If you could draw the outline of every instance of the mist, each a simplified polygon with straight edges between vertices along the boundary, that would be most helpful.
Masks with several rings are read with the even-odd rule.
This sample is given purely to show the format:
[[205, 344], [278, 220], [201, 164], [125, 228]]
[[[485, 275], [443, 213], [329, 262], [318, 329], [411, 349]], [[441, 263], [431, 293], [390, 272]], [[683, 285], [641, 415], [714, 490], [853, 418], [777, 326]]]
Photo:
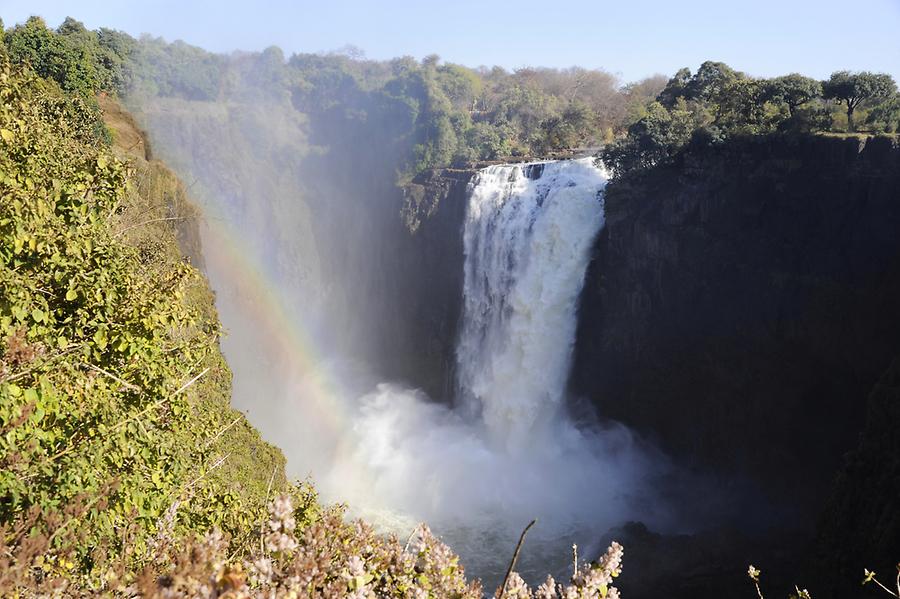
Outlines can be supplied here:
[[[408, 198], [399, 187], [415, 141], [408, 116], [381, 92], [360, 86], [357, 72], [390, 68], [340, 56], [303, 58], [330, 77], [324, 89], [287, 84], [284, 58], [276, 48], [257, 55], [208, 56], [177, 45], [175, 50], [203, 62], [215, 78], [210, 91], [188, 89], [159, 74], [160, 40], [144, 40], [145, 70], [128, 102], [147, 128], [155, 153], [175, 168], [202, 207], [203, 260], [226, 332], [221, 345], [234, 374], [233, 403], [287, 456], [289, 475], [312, 479], [326, 501], [347, 503], [350, 512], [404, 537], [421, 521], [429, 523], [461, 556], [468, 571], [496, 584], [521, 529], [533, 518], [539, 519], [519, 569], [528, 576], [567, 571], [573, 542], [593, 552], [608, 529], [636, 520], [666, 533], [690, 530], [695, 523], [662, 497], [677, 470], [661, 453], [622, 426], [597, 419], [577, 426], [567, 414], [565, 389], [574, 338], [578, 299], [593, 241], [602, 226], [604, 173], [590, 159], [554, 165], [490, 167], [470, 186], [462, 255], [451, 257], [464, 272], [465, 288], [455, 290], [462, 314], [449, 331], [426, 331], [456, 350], [436, 372], [422, 372], [422, 323], [411, 322], [425, 300], [416, 253], [419, 241], [409, 229]], [[418, 384], [439, 379], [446, 381], [429, 395]], [[565, 73], [546, 78], [558, 86]]]

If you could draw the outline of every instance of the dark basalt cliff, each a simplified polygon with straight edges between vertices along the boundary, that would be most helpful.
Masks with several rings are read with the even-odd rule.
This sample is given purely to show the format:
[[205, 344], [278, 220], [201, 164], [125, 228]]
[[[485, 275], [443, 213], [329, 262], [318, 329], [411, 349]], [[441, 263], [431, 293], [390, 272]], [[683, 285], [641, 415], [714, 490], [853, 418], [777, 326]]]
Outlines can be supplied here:
[[[583, 293], [570, 387], [574, 397], [589, 400], [602, 418], [617, 420], [655, 442], [679, 462], [703, 473], [719, 473], [733, 493], [750, 492], [737, 522], [697, 537], [656, 538], [635, 528], [626, 537], [653, 562], [680, 555], [678, 572], [665, 573], [651, 563], [642, 569], [655, 588], [683, 589], [677, 596], [713, 596], [746, 583], [746, 560], [761, 560], [771, 583], [803, 583], [824, 596], [848, 575], [857, 584], [859, 561], [870, 553], [873, 567], [897, 549], [896, 461], [899, 424], [895, 378], [887, 374], [869, 399], [869, 394], [900, 349], [900, 151], [895, 140], [769, 137], [737, 140], [687, 153], [679, 163], [610, 185], [606, 196], [607, 224], [596, 242]], [[408, 317], [398, 338], [398, 372], [436, 398], [452, 398], [452, 371], [462, 289], [462, 229], [470, 171], [443, 170], [422, 174], [407, 192], [407, 226], [415, 224], [402, 273], [417, 291], [397, 306]], [[714, 546], [731, 547], [717, 561], [708, 559]], [[814, 555], [833, 556], [804, 568]], [[820, 553], [811, 544], [818, 524]], [[821, 564], [844, 576], [829, 578]]]
[[467, 186], [475, 171], [458, 169], [437, 169], [423, 172], [404, 188], [402, 218], [406, 231], [402, 236], [404, 240], [395, 250], [397, 265], [393, 276], [397, 282], [391, 312], [395, 326], [384, 330], [388, 340], [388, 355], [383, 356], [382, 370], [395, 380], [402, 380], [422, 389], [432, 398], [446, 402], [452, 401], [457, 331], [462, 304], [464, 254], [463, 229], [467, 200]]
[[860, 592], [859, 582], [864, 567], [879, 573], [881, 581], [890, 581], [895, 575], [895, 568], [900, 558], [900, 357], [896, 357], [869, 396], [866, 423], [858, 447], [847, 456], [821, 518], [817, 557], [826, 583], [833, 597], [848, 597]]
[[[571, 388], [576, 395], [589, 398], [602, 416], [617, 420], [652, 438], [684, 464], [743, 478], [788, 511], [791, 526], [812, 528], [844, 454], [855, 446], [865, 419], [867, 394], [900, 349], [900, 149], [892, 139], [772, 138], [743, 139], [689, 153], [679, 164], [656, 169], [643, 177], [610, 185], [607, 195], [607, 224], [597, 243], [583, 294]], [[762, 502], [748, 520], [763, 518], [772, 505]]]

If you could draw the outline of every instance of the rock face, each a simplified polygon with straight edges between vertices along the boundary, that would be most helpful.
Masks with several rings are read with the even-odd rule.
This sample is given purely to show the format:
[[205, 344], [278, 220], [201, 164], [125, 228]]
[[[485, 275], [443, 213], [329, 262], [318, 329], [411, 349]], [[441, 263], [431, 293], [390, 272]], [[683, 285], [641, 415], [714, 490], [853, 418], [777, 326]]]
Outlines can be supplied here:
[[874, 138], [864, 144], [854, 139], [808, 137], [737, 140], [688, 154], [682, 163], [658, 169], [640, 180], [623, 181], [607, 188], [607, 226], [597, 241], [583, 296], [571, 388], [576, 395], [590, 399], [603, 417], [615, 419], [658, 441], [664, 449], [689, 464], [747, 479], [800, 515], [789, 515], [793, 525], [811, 525], [844, 453], [853, 447], [864, 422], [866, 394], [900, 348], [900, 150], [890, 138]]
[[[900, 453], [900, 368], [897, 361], [869, 394], [900, 349], [900, 153], [893, 139], [773, 138], [741, 140], [689, 153], [681, 163], [658, 169], [640, 180], [620, 181], [607, 187], [607, 225], [597, 240], [583, 293], [570, 389], [575, 397], [589, 400], [601, 417], [621, 421], [685, 464], [705, 472], [720, 472], [724, 482], [752, 495], [738, 506], [740, 518], [695, 536], [659, 536], [634, 524], [616, 533], [645, 558], [628, 590], [637, 598], [668, 588], [673, 596], [714, 597], [752, 589], [745, 575], [748, 562], [762, 567], [771, 589], [807, 586], [815, 596], [853, 596], [865, 565], [889, 574], [900, 555], [898, 460]], [[470, 170], [423, 173], [407, 192], [406, 225], [413, 230], [400, 272], [415, 293], [398, 293], [397, 316], [408, 315], [396, 333], [393, 372], [441, 399], [451, 398], [462, 283], [462, 228]], [[818, 523], [818, 552], [811, 544]]]
[[399, 283], [392, 296], [396, 299], [392, 310], [395, 326], [385, 332], [390, 335], [391, 355], [385, 356], [382, 370], [395, 380], [402, 380], [422, 389], [433, 399], [448, 402], [452, 400], [457, 332], [462, 304], [464, 254], [463, 229], [467, 199], [467, 186], [475, 170], [438, 169], [422, 172], [404, 191], [403, 221], [408, 230], [396, 252], [397, 261], [396, 278]]
[[865, 427], [858, 447], [847, 456], [821, 520], [817, 561], [824, 566], [822, 573], [834, 597], [847, 597], [860, 592], [859, 581], [864, 568], [876, 571], [885, 584], [896, 576], [895, 568], [900, 560], [900, 357], [897, 357], [871, 393]]

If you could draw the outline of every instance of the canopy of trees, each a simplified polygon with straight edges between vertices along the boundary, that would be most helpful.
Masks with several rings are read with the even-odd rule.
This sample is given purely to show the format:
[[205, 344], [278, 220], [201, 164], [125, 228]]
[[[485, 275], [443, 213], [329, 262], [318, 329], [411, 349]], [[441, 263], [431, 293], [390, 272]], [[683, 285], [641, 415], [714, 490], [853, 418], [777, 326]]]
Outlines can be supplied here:
[[722, 62], [704, 62], [694, 74], [685, 67], [672, 77], [643, 114], [629, 125], [625, 136], [602, 150], [599, 155], [617, 176], [667, 162], [692, 145], [716, 143], [735, 135], [758, 135], [783, 132], [855, 131], [854, 112], [865, 108], [865, 120], [870, 132], [892, 132], [900, 128], [900, 105], [894, 80], [888, 74], [836, 72], [824, 83], [796, 73], [771, 79], [753, 78], [732, 69]]
[[39, 76], [56, 81], [64, 91], [89, 95], [99, 90], [123, 93], [127, 90], [130, 80], [128, 58], [135, 42], [126, 34], [107, 29], [92, 31], [86, 29], [83, 24], [68, 17], [56, 31], [50, 30], [40, 17], [32, 17], [24, 24], [15, 26], [5, 33], [3, 39], [12, 63], [28, 63]]
[[840, 71], [832, 74], [830, 78], [822, 84], [825, 98], [834, 99], [845, 104], [846, 110], [849, 131], [855, 131], [853, 117], [856, 107], [866, 100], [881, 98], [889, 98], [897, 93], [896, 83], [890, 75], [866, 72], [854, 73], [846, 71]]
[[403, 170], [406, 177], [426, 167], [456, 165], [511, 156], [539, 156], [563, 149], [598, 146], [615, 138], [632, 115], [643, 115], [647, 105], [665, 84], [659, 76], [623, 88], [618, 78], [601, 70], [528, 68], [510, 72], [500, 68], [471, 68], [442, 62], [434, 55], [420, 61], [407, 57], [386, 61], [365, 60], [357, 49], [325, 55], [303, 54], [286, 58], [278, 47], [258, 53], [214, 54], [178, 41], [171, 43], [147, 36], [135, 40], [126, 34], [105, 29], [90, 31], [70, 17], [54, 31], [36, 16], [6, 31], [4, 42], [13, 61], [30, 64], [39, 75], [58, 82], [64, 91], [89, 95], [94, 89], [122, 95], [143, 94], [176, 97], [197, 101], [226, 100], [247, 90], [250, 79], [259, 94], [290, 98], [302, 113], [342, 113], [344, 118], [363, 121], [386, 118], [397, 138], [408, 146], [408, 161]]
[[214, 54], [178, 41], [171, 43], [147, 36], [137, 39], [109, 29], [90, 31], [70, 17], [54, 31], [38, 17], [5, 31], [2, 40], [12, 61], [30, 64], [39, 75], [57, 82], [65, 92], [89, 96], [98, 90], [122, 95], [176, 97], [191, 101], [252, 100], [247, 93], [288, 101], [302, 114], [378, 129], [377, 139], [402, 155], [399, 177], [404, 181], [424, 169], [520, 156], [546, 157], [560, 150], [605, 146], [601, 156], [617, 174], [671, 160], [690, 143], [714, 143], [732, 135], [753, 135], [784, 131], [855, 131], [859, 121], [871, 132], [894, 132], [900, 125], [900, 105], [894, 80], [888, 74], [836, 72], [824, 83], [795, 73], [772, 79], [753, 78], [721, 62], [706, 61], [693, 73], [685, 67], [667, 81], [660, 75], [627, 85], [603, 70], [526, 68], [510, 72], [498, 67], [473, 69], [443, 62], [434, 54], [420, 61], [406, 56], [388, 61], [366, 60], [357, 48], [330, 54], [300, 54], [287, 57], [276, 46], [259, 53]]

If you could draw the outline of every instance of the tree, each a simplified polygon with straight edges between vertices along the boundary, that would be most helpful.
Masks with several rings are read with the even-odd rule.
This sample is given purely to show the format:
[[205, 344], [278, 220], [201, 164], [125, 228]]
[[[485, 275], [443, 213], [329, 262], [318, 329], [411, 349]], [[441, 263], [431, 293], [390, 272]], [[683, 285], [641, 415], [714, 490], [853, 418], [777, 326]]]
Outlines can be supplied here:
[[134, 62], [131, 58], [136, 42], [132, 37], [123, 32], [105, 28], [101, 28], [96, 32], [99, 49], [97, 59], [107, 79], [103, 85], [111, 90], [123, 95], [130, 89], [134, 76]]
[[574, 148], [585, 143], [590, 136], [595, 133], [594, 126], [595, 116], [587, 105], [582, 102], [575, 100], [568, 105], [559, 116], [554, 116], [544, 121], [541, 125], [544, 135], [542, 146], [540, 150], [545, 151], [553, 149], [561, 149]]
[[422, 59], [422, 66], [428, 69], [436, 69], [441, 59], [439, 55], [432, 53]]
[[456, 110], [470, 111], [474, 105], [477, 98], [482, 92], [482, 81], [475, 72], [463, 66], [452, 64], [441, 65], [437, 70], [437, 79], [440, 86], [451, 102]]
[[56, 81], [66, 92], [77, 93], [88, 97], [100, 90], [121, 93], [125, 91], [131, 78], [129, 58], [134, 41], [126, 34], [109, 30], [91, 31], [78, 21], [69, 17], [54, 32], [40, 17], [32, 17], [23, 25], [17, 25], [6, 34], [5, 44], [12, 62], [28, 63], [39, 76]]
[[870, 111], [866, 122], [870, 125], [878, 127], [882, 130], [889, 133], [895, 131], [900, 130], [900, 94], [895, 94], [881, 102]]
[[57, 34], [69, 36], [79, 36], [83, 38], [88, 38], [92, 35], [86, 28], [83, 23], [71, 17], [67, 17], [64, 21], [57, 29]]
[[673, 108], [679, 99], [695, 102], [711, 104], [717, 104], [727, 99], [726, 91], [737, 82], [747, 78], [744, 74], [733, 69], [723, 62], [705, 61], [693, 76], [688, 68], [682, 68], [671, 78], [656, 99], [665, 107], [669, 109]]
[[616, 176], [670, 162], [689, 141], [697, 127], [697, 115], [693, 113], [684, 98], [679, 98], [672, 110], [667, 110], [659, 101], [648, 105], [646, 116], [629, 127], [627, 137], [606, 146], [601, 150], [599, 156], [603, 162]]
[[842, 102], [847, 106], [848, 131], [855, 131], [853, 120], [854, 111], [861, 102], [869, 99], [889, 96], [896, 91], [896, 83], [890, 75], [881, 73], [840, 71], [832, 74], [830, 79], [822, 83], [824, 97]]
[[717, 102], [721, 100], [724, 92], [734, 81], [746, 77], [741, 73], [736, 71], [723, 62], [707, 61], [702, 63], [697, 72], [691, 79], [687, 87], [687, 99]]
[[677, 99], [686, 95], [688, 86], [691, 80], [692, 76], [690, 69], [685, 67], [681, 69], [671, 78], [660, 92], [657, 99], [663, 106], [669, 108], [675, 105]]
[[766, 114], [765, 107], [765, 92], [766, 86], [763, 80], [742, 77], [732, 79], [726, 82], [717, 94], [718, 98], [717, 102], [709, 107], [714, 111], [714, 124], [725, 133], [729, 135], [740, 134], [758, 135], [771, 131], [773, 124]]
[[775, 78], [768, 82], [767, 99], [783, 102], [788, 108], [790, 117], [794, 118], [798, 107], [807, 102], [822, 95], [822, 84], [817, 80], [795, 73]]

